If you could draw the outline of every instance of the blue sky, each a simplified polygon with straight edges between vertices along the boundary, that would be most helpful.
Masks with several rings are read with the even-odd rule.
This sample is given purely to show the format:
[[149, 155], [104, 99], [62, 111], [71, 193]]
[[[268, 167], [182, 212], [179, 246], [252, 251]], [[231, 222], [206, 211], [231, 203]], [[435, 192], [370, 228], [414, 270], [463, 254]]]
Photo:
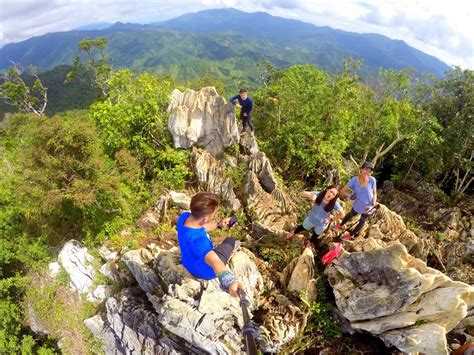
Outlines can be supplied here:
[[324, 25], [348, 31], [363, 33], [379, 33], [394, 39], [400, 39], [412, 46], [437, 57], [449, 64], [474, 69], [474, 28], [473, 7], [470, 1], [454, 0], [447, 1], [431, 0], [403, 0], [391, 1], [361, 0], [357, 1], [339, 0], [211, 0], [86, 0], [0, 0], [0, 45], [24, 40], [30, 37], [52, 32], [69, 30], [86, 24], [102, 22], [125, 22], [148, 23], [172, 18], [185, 13], [214, 8], [231, 7], [247, 12], [264, 11], [277, 16], [296, 19], [322, 26]]

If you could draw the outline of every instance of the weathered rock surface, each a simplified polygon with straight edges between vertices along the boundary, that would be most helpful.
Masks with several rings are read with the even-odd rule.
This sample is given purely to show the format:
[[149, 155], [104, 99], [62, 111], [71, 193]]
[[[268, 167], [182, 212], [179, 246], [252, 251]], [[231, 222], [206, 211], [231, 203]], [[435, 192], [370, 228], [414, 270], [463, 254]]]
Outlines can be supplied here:
[[416, 221], [418, 225], [430, 231], [418, 236], [422, 243], [418, 243], [417, 248], [423, 248], [422, 252], [414, 254], [413, 249], [410, 253], [428, 261], [433, 266], [445, 272], [451, 278], [471, 284], [474, 284], [474, 257], [468, 253], [470, 241], [474, 240], [474, 219], [472, 207], [472, 197], [467, 196], [463, 206], [444, 208], [445, 202], [438, 197], [443, 193], [435, 186], [417, 181], [409, 181], [398, 186], [404, 191], [396, 190], [391, 182], [385, 182], [381, 191], [381, 199], [393, 211], [407, 216]]
[[275, 189], [271, 194], [267, 192], [262, 188], [257, 175], [250, 170], [247, 174], [244, 187], [244, 193], [245, 208], [247, 212], [251, 217], [253, 230], [257, 235], [274, 234], [282, 235], [286, 233], [283, 231], [296, 223], [296, 215], [288, 215], [288, 205], [287, 200], [284, 195], [279, 189]]
[[427, 267], [424, 262], [410, 255], [402, 244], [395, 242], [386, 248], [348, 254], [341, 256], [326, 269], [327, 274], [336, 298], [336, 304], [346, 318], [350, 320], [353, 329], [367, 331], [380, 337], [389, 346], [395, 346], [402, 351], [409, 352], [419, 351], [431, 354], [447, 354], [446, 333], [452, 329], [466, 316], [468, 308], [474, 303], [474, 288], [461, 282], [453, 281], [437, 270]]
[[168, 128], [172, 134], [175, 147], [189, 148], [194, 145], [205, 149], [216, 157], [222, 156], [225, 148], [233, 144], [238, 143], [240, 139], [238, 127], [235, 117], [233, 107], [224, 97], [219, 96], [214, 87], [206, 87], [198, 91], [187, 89], [184, 93], [178, 90], [174, 90], [171, 96], [171, 101], [168, 109], [170, 113], [170, 117], [168, 123]]
[[315, 268], [314, 255], [310, 248], [305, 248], [303, 254], [299, 257], [294, 259], [282, 272], [280, 276], [280, 281], [282, 285], [287, 285], [287, 291], [294, 291], [298, 293], [303, 292], [306, 294], [306, 299], [311, 300], [315, 300], [317, 297], [316, 285], [317, 279]]
[[194, 168], [197, 178], [199, 187], [204, 191], [215, 193], [222, 197], [225, 206], [231, 210], [237, 211], [241, 209], [241, 204], [234, 192], [232, 180], [225, 176], [225, 162], [215, 159], [210, 153], [194, 148], [192, 155], [194, 164]]
[[58, 256], [58, 261], [70, 276], [71, 282], [71, 288], [83, 294], [87, 294], [92, 287], [94, 275], [94, 269], [91, 264], [94, 259], [93, 256], [88, 253], [87, 248], [76, 240], [69, 240], [63, 247]]
[[[151, 250], [143, 249], [129, 251], [123, 256], [123, 260], [132, 273], [139, 286], [126, 288], [119, 294], [107, 299], [105, 312], [86, 321], [88, 328], [97, 336], [103, 340], [108, 353], [121, 349], [119, 353], [146, 353], [161, 352], [166, 348], [185, 353], [203, 353], [222, 354], [241, 353], [243, 349], [241, 330], [243, 323], [239, 301], [219, 289], [217, 279], [208, 281], [197, 279], [188, 273], [181, 264], [179, 249], [164, 250], [156, 247]], [[258, 307], [268, 307], [266, 314], [274, 316], [264, 318], [260, 327], [262, 335], [259, 339], [260, 348], [265, 351], [276, 350], [293, 338], [304, 327], [305, 315], [284, 296], [277, 294], [269, 300], [259, 297], [263, 291], [263, 279], [256, 266], [254, 255], [245, 249], [241, 249], [233, 254], [229, 262], [229, 267], [246, 285], [248, 298], [251, 302], [250, 312]], [[273, 310], [271, 304], [277, 304]]]

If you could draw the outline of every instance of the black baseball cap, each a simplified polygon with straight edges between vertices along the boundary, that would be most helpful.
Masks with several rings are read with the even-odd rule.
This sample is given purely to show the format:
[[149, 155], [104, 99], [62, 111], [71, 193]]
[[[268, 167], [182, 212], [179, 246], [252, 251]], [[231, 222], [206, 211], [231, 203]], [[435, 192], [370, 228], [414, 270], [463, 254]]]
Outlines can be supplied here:
[[370, 162], [366, 161], [361, 165], [361, 169], [364, 168], [368, 168], [372, 170], [374, 169], [374, 164]]

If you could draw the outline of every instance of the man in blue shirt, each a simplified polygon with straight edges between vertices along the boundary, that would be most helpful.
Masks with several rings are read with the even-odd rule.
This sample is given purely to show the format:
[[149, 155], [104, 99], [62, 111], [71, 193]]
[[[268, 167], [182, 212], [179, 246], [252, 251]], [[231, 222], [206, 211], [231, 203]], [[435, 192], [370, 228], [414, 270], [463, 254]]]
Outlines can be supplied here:
[[[253, 120], [253, 110], [252, 112], [253, 104], [252, 99], [249, 97], [246, 89], [243, 88], [239, 90], [239, 94], [234, 96], [230, 98], [229, 102], [240, 109], [240, 117], [243, 122], [243, 130], [246, 131], [247, 126], [250, 130], [252, 133], [254, 129]], [[238, 100], [238, 104], [235, 103], [235, 100]]]
[[216, 229], [229, 226], [229, 218], [217, 223], [211, 221], [215, 216], [219, 202], [219, 197], [213, 193], [201, 192], [192, 197], [190, 206], [191, 212], [185, 212], [181, 214], [177, 222], [178, 241], [182, 256], [182, 262], [184, 267], [192, 274], [197, 277], [209, 280], [218, 277], [222, 289], [234, 297], [238, 297], [238, 288], [243, 289], [243, 285], [226, 267], [227, 262], [238, 243], [235, 238], [227, 237], [218, 247], [214, 248], [211, 239], [207, 233]]

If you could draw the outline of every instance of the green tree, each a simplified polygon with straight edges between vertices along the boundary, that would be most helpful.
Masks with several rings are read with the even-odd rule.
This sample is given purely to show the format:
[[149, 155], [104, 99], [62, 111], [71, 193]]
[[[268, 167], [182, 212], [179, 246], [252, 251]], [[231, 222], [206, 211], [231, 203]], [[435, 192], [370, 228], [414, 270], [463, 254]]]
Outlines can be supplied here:
[[328, 168], [340, 166], [341, 162], [341, 155], [348, 145], [347, 130], [354, 118], [355, 111], [352, 106], [357, 103], [357, 81], [349, 75], [341, 75], [334, 79], [330, 78], [328, 74], [309, 65], [291, 67], [285, 70], [275, 71], [270, 74], [268, 86], [258, 90], [254, 98], [255, 102], [256, 131], [263, 149], [289, 179], [300, 179], [317, 174], [323, 176]]
[[473, 169], [474, 161], [474, 71], [457, 67], [446, 73], [445, 78], [436, 80], [431, 88], [431, 98], [425, 103], [429, 111], [437, 117], [442, 127], [442, 137], [445, 143], [442, 147], [440, 163], [443, 167], [444, 175], [441, 180], [442, 184], [451, 189], [454, 198], [458, 198], [469, 189], [474, 179]]
[[415, 137], [423, 130], [430, 129], [433, 124], [433, 118], [424, 111], [420, 106], [413, 103], [410, 95], [412, 86], [410, 76], [407, 72], [381, 69], [378, 78], [371, 82], [360, 84], [359, 104], [355, 119], [349, 127], [351, 144], [348, 148], [349, 155], [356, 167], [366, 160], [371, 160], [374, 164], [402, 141]]
[[78, 47], [81, 52], [85, 54], [87, 59], [85, 63], [82, 63], [79, 55], [74, 59], [72, 68], [67, 76], [66, 81], [70, 81], [76, 78], [80, 75], [89, 72], [93, 72], [94, 82], [104, 98], [109, 99], [109, 90], [108, 83], [113, 71], [112, 70], [112, 66], [109, 62], [105, 54], [107, 39], [105, 36], [94, 38], [86, 38], [79, 42]]
[[189, 155], [187, 151], [177, 151], [172, 148], [171, 141], [171, 136], [167, 128], [168, 115], [167, 110], [171, 89], [171, 83], [148, 73], [143, 73], [135, 76], [128, 69], [122, 69], [113, 74], [107, 84], [109, 88], [109, 100], [93, 104], [90, 109], [91, 114], [101, 131], [106, 149], [110, 156], [123, 149], [127, 150], [138, 160], [147, 180], [159, 177], [161, 181], [169, 186], [182, 187], [188, 174], [187, 164]]
[[31, 75], [35, 78], [33, 85], [31, 87], [27, 85], [23, 79], [24, 70], [19, 64], [12, 61], [13, 66], [8, 69], [3, 75], [4, 82], [0, 85], [0, 97], [8, 104], [16, 107], [20, 110], [18, 111], [27, 113], [31, 112], [40, 117], [42, 116], [46, 108], [48, 100], [47, 93], [47, 88], [42, 83], [37, 74], [37, 70], [32, 66], [30, 66]]

